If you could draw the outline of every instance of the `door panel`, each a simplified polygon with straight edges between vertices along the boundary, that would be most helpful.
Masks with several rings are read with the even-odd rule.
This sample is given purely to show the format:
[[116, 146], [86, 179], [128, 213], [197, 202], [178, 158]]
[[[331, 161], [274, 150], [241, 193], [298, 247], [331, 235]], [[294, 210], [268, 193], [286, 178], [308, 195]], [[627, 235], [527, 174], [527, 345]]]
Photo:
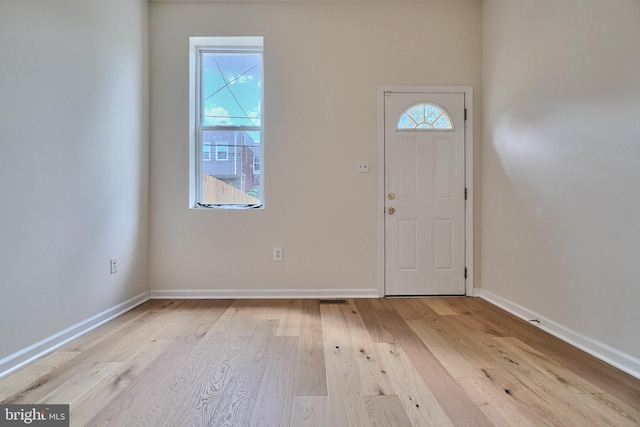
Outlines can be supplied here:
[[453, 241], [454, 237], [452, 220], [445, 219], [443, 220], [434, 220], [434, 271], [451, 271], [453, 268]]
[[417, 186], [416, 177], [416, 168], [417, 170], [416, 157], [417, 151], [416, 138], [408, 138], [402, 137], [398, 139], [397, 148], [398, 152], [397, 156], [399, 165], [400, 164], [404, 166], [398, 172], [398, 197], [402, 200], [412, 200], [416, 198], [416, 190]]
[[433, 165], [434, 181], [433, 197], [437, 199], [451, 199], [453, 196], [453, 190], [454, 180], [453, 173], [455, 169], [454, 160], [454, 142], [452, 137], [449, 136], [445, 137], [434, 137], [435, 153], [435, 157]]
[[[464, 94], [402, 93], [389, 93], [384, 97], [385, 117], [385, 195], [394, 195], [385, 199], [385, 295], [465, 295], [464, 270], [465, 266], [464, 167]], [[445, 109], [453, 123], [454, 130], [428, 130], [422, 129], [398, 130], [397, 125], [404, 112], [421, 102], [433, 103]]]
[[398, 246], [397, 250], [398, 254], [398, 270], [403, 271], [417, 271], [417, 221], [414, 219], [403, 219], [398, 221], [397, 220], [398, 232]]

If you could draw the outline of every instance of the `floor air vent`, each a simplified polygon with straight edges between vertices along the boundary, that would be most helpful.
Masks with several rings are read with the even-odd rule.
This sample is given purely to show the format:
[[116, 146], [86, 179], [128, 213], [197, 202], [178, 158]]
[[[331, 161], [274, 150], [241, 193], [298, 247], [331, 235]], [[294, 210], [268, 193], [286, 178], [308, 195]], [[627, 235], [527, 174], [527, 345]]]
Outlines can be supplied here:
[[348, 304], [346, 299], [321, 299], [323, 300], [319, 300], [319, 304], [322, 305], [333, 305]]

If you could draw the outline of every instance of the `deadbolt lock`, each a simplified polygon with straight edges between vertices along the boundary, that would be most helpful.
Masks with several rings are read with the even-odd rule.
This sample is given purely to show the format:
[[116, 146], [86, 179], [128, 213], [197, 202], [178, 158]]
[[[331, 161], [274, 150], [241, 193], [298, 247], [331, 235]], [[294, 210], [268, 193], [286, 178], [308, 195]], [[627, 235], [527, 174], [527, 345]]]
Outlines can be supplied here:
[[391, 192], [387, 194], [389, 195], [387, 196], [389, 200], [393, 200], [395, 198], [395, 194]]

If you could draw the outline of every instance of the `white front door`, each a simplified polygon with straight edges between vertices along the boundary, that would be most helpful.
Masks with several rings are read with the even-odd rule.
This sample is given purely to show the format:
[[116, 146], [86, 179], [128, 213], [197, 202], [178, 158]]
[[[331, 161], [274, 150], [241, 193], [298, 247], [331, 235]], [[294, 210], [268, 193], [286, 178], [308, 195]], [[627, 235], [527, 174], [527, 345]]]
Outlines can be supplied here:
[[385, 295], [465, 295], [465, 101], [463, 93], [400, 93], [386, 92], [384, 98], [385, 235]]

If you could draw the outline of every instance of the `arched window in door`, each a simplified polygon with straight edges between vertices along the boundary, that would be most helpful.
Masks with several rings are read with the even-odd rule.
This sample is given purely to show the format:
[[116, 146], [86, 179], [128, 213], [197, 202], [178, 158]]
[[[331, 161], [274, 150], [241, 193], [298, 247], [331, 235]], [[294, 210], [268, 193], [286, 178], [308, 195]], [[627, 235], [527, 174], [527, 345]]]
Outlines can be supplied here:
[[445, 109], [435, 103], [422, 102], [410, 106], [401, 116], [397, 126], [397, 130], [454, 131], [453, 121]]

